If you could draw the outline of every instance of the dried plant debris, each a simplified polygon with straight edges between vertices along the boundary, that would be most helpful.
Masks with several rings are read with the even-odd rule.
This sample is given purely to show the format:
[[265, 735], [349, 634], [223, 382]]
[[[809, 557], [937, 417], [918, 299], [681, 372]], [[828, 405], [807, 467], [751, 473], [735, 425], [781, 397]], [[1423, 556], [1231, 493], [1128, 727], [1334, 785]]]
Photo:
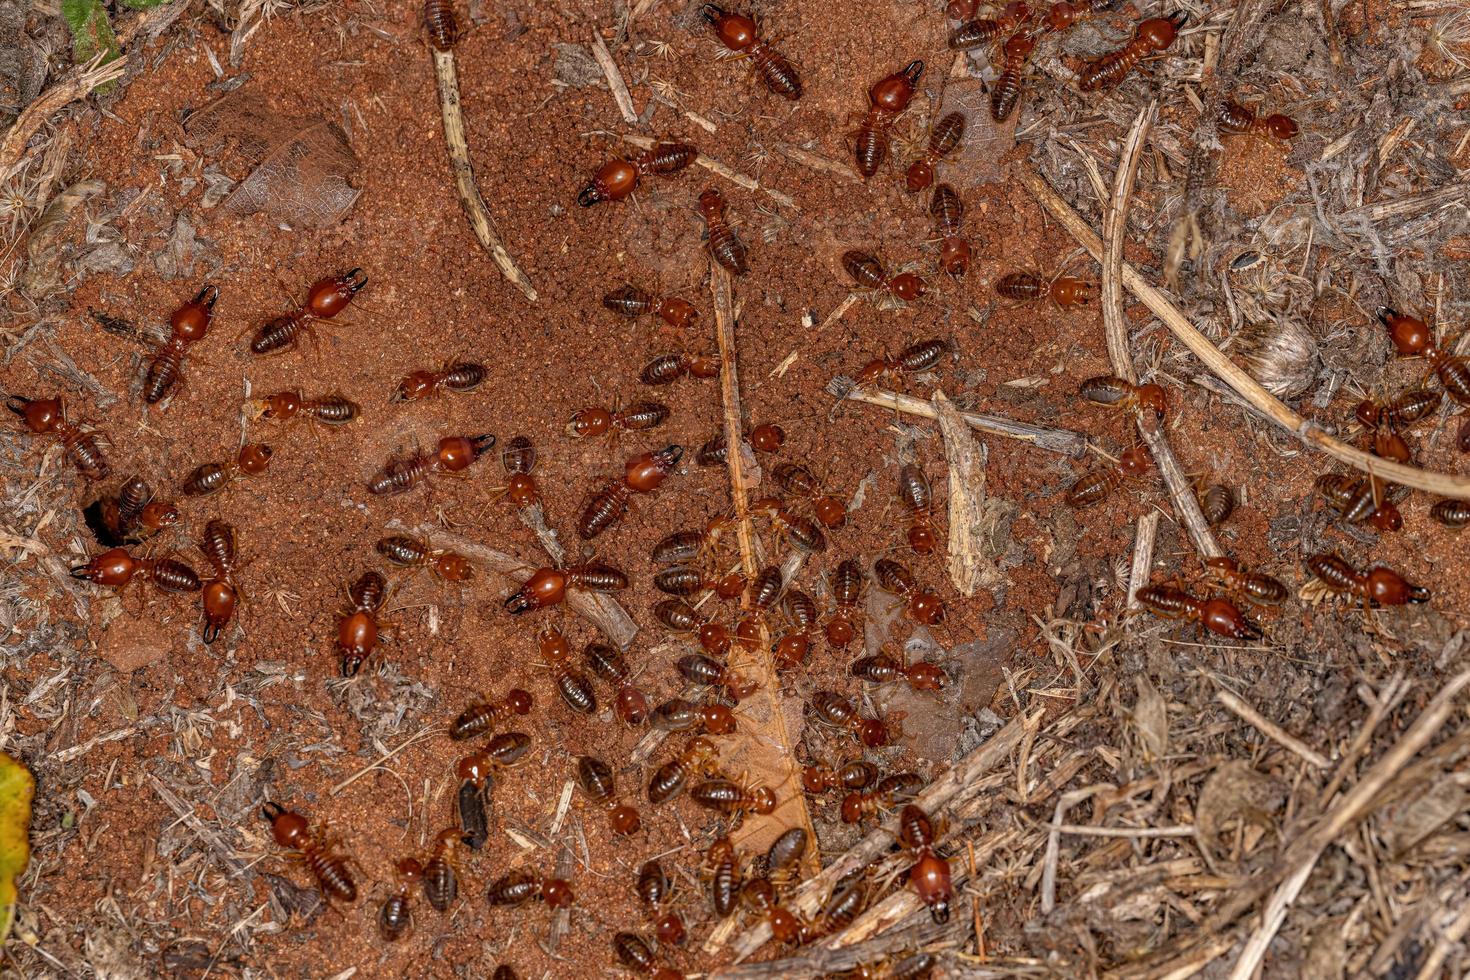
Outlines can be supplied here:
[[30, 5], [19, 0], [0, 0], [0, 131], [12, 123], [18, 114], [40, 94], [47, 75], [47, 62], [43, 49], [31, 40], [26, 30], [26, 15]]
[[229, 93], [190, 115], [184, 123], [188, 146], [208, 155], [236, 154], [252, 168], [224, 201], [225, 210], [242, 216], [259, 213], [293, 226], [327, 227], [338, 222], [361, 193], [348, 182], [361, 166], [344, 130], [337, 124], [315, 116], [292, 118], [277, 112], [249, 86]]

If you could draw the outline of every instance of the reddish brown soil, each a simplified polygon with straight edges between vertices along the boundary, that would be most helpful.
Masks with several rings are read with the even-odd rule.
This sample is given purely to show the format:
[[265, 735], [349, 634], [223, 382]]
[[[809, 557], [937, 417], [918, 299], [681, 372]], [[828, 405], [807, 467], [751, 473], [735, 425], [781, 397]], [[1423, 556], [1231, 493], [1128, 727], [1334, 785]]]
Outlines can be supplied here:
[[[567, 541], [584, 494], [645, 446], [702, 444], [720, 425], [718, 383], [683, 381], [654, 393], [635, 383], [639, 366], [663, 350], [714, 348], [705, 256], [693, 200], [703, 186], [719, 186], [751, 247], [751, 275], [738, 282], [740, 372], [750, 418], [781, 421], [790, 437], [781, 457], [810, 463], [844, 495], [876, 473], [864, 506], [809, 568], [823, 573], [848, 554], [872, 558], [902, 540], [889, 417], [865, 406], [830, 413], [827, 379], [926, 336], [953, 337], [957, 353], [938, 383], [969, 406], [1084, 429], [1115, 453], [1128, 441], [1122, 419], [1077, 405], [1076, 382], [1108, 370], [1097, 310], [997, 309], [981, 327], [965, 311], [988, 306], [996, 276], [1029, 265], [1045, 269], [1073, 246], [1018, 186], [992, 185], [965, 193], [978, 260], [963, 283], [936, 280], [925, 301], [895, 312], [864, 302], [824, 333], [802, 326], [808, 310], [820, 321], [849, 291], [836, 259], [844, 247], [868, 246], [893, 263], [932, 263], [929, 216], [890, 173], [860, 186], [796, 165], [758, 145], [781, 140], [845, 162], [847, 120], [869, 82], [918, 56], [932, 61], [922, 98], [936, 100], [948, 63], [939, 16], [913, 4], [847, 4], [862, 16], [789, 6], [778, 20], [785, 51], [802, 67], [809, 93], [794, 110], [724, 62], [691, 15], [658, 4], [638, 21], [639, 36], [670, 43], [668, 58], [617, 53], [640, 108], [651, 95], [643, 75], [673, 84], [681, 103], [718, 123], [712, 135], [661, 105], [646, 133], [680, 137], [796, 199], [771, 242], [761, 237], [773, 202], [698, 170], [648, 183], [637, 201], [577, 209], [575, 191], [620, 144], [601, 132], [625, 129], [605, 88], [554, 88], [555, 43], [583, 43], [597, 24], [586, 13], [522, 0], [468, 33], [457, 51], [469, 138], [481, 186], [506, 240], [542, 296], [534, 305], [503, 281], [471, 236], [448, 177], [432, 70], [412, 2], [389, 2], [374, 31], [337, 32], [328, 18], [276, 19], [250, 41], [243, 67], [284, 112], [338, 115], [350, 103], [363, 197], [335, 229], [298, 233], [198, 209], [199, 187], [183, 195], [169, 153], [197, 174], [174, 118], [209, 100], [210, 63], [197, 48], [174, 53], [87, 135], [93, 170], [111, 189], [149, 188], [153, 199], [119, 227], [145, 255], [160, 246], [176, 210], [188, 207], [224, 259], [215, 327], [189, 368], [189, 388], [163, 413], [124, 399], [106, 418], [117, 468], [167, 486], [238, 439], [242, 376], [259, 392], [291, 387], [343, 392], [364, 404], [366, 421], [345, 431], [251, 429], [278, 446], [269, 476], [217, 498], [184, 502], [188, 531], [170, 545], [184, 551], [210, 516], [235, 523], [245, 559], [243, 634], [206, 649], [186, 641], [195, 609], [171, 598], [131, 601], [112, 630], [137, 617], [167, 639], [167, 656], [119, 681], [58, 749], [131, 724], [127, 704], [146, 717], [167, 703], [217, 720], [187, 752], [201, 818], [231, 780], [273, 761], [269, 795], [332, 825], [361, 864], [364, 898], [342, 914], [286, 924], [242, 954], [226, 932], [267, 900], [261, 877], [203, 877], [212, 904], [154, 892], [159, 831], [175, 821], [147, 779], [180, 741], [164, 727], [87, 751], [82, 787], [97, 801], [66, 848], [47, 904], [77, 910], [111, 894], [130, 915], [169, 920], [231, 956], [283, 976], [485, 974], [504, 960], [528, 976], [590, 974], [610, 961], [610, 932], [640, 924], [631, 896], [632, 869], [655, 853], [691, 872], [711, 819], [686, 800], [644, 815], [644, 835], [610, 842], [602, 815], [575, 803], [569, 826], [585, 822], [588, 862], [573, 873], [579, 908], [554, 962], [539, 946], [547, 910], [489, 911], [483, 885], [514, 865], [550, 870], [555, 852], [524, 854], [503, 832], [464, 867], [463, 899], [450, 919], [420, 905], [415, 937], [392, 947], [378, 940], [373, 922], [395, 859], [423, 847], [450, 820], [456, 747], [440, 736], [421, 740], [376, 771], [334, 796], [330, 789], [425, 724], [442, 724], [479, 692], [501, 693], [513, 680], [535, 693], [536, 763], [510, 775], [495, 789], [496, 825], [547, 830], [573, 755], [589, 751], [621, 764], [639, 734], [569, 713], [533, 660], [535, 622], [509, 619], [484, 581], [462, 595], [416, 578], [393, 597], [400, 633], [379, 658], [424, 686], [396, 734], [377, 746], [328, 686], [338, 672], [331, 644], [346, 582], [378, 561], [371, 548], [387, 521], [443, 521], [472, 538], [540, 562], [535, 538], [489, 490], [501, 481], [497, 461], [399, 498], [369, 498], [364, 480], [404, 443], [455, 433], [531, 434], [551, 522]], [[1087, 465], [991, 439], [988, 491], [1020, 505], [1004, 598], [959, 601], [935, 559], [914, 566], [953, 603], [948, 638], [961, 643], [1001, 624], [1019, 632], [1018, 665], [1046, 656], [1030, 618], [1119, 609], [1111, 563], [1130, 553], [1134, 516], [1165, 501], [1151, 481], [1076, 515], [1060, 506], [1063, 491]], [[1185, 464], [1251, 490], [1223, 537], [1240, 559], [1299, 583], [1299, 556], [1267, 542], [1268, 521], [1304, 509], [1315, 458], [1275, 454], [1237, 410], [1193, 388], [1177, 390], [1172, 435]], [[697, 525], [728, 506], [726, 473], [686, 466], [654, 500], [637, 500], [628, 521], [596, 542], [597, 557], [625, 568], [636, 585], [620, 597], [643, 628], [635, 654], [661, 640], [652, 621], [649, 546], [669, 530]], [[94, 328], [86, 309], [157, 322], [197, 288], [196, 281], [161, 281], [143, 260], [129, 279], [92, 278], [75, 293], [58, 342], [109, 389], [128, 391], [136, 347]], [[254, 360], [234, 337], [284, 308], [278, 277], [298, 301], [311, 280], [356, 266], [373, 279], [344, 325], [324, 330], [320, 363], [307, 352]], [[1449, 584], [1436, 570], [1462, 557], [1463, 544], [1427, 521], [1421, 497], [1404, 506], [1409, 528], [1372, 554], [1445, 591], [1444, 609], [1463, 608], [1469, 586]], [[687, 339], [614, 318], [599, 299], [624, 279], [681, 293], [701, 308], [701, 326]], [[560, 434], [575, 409], [654, 396], [675, 410], [659, 433], [578, 444]], [[386, 403], [401, 374], [455, 357], [485, 360], [492, 380], [477, 391], [410, 408]], [[262, 822], [246, 817], [228, 843], [263, 859], [253, 869], [306, 878], [283, 863]], [[232, 695], [264, 662], [283, 663], [290, 680], [259, 690], [259, 713]], [[822, 651], [795, 690], [855, 686]], [[1192, 571], [1187, 542], [1165, 520], [1160, 567]], [[702, 897], [686, 878], [682, 903], [698, 943], [709, 929]], [[944, 486], [943, 448], [930, 429], [917, 451], [936, 486]], [[824, 856], [851, 841], [821, 807]], [[390, 698], [389, 685], [370, 670], [353, 697]], [[563, 624], [578, 649], [594, 635], [584, 622], [542, 614]], [[17, 365], [6, 387], [27, 391], [43, 383]], [[658, 692], [677, 687], [664, 664], [646, 672]], [[1443, 438], [1423, 463], [1456, 466]], [[37, 655], [26, 673], [43, 677], [61, 666]], [[204, 42], [224, 60], [228, 39], [204, 29]], [[709, 965], [696, 953], [673, 954], [689, 970]], [[647, 780], [637, 771], [619, 773], [629, 792]], [[80, 504], [83, 491], [74, 481], [57, 491]], [[82, 670], [101, 676], [107, 663], [86, 657]], [[1279, 625], [1288, 637], [1299, 631], [1294, 610]], [[306, 751], [334, 739], [342, 754]], [[438, 603], [438, 633], [425, 616]]]

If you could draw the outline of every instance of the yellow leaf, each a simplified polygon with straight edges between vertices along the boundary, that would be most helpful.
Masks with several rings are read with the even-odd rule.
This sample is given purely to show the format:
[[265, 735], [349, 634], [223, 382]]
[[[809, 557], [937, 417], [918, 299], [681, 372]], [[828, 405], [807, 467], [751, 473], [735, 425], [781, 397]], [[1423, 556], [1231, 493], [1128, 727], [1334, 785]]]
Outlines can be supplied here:
[[29, 828], [34, 787], [34, 778], [24, 766], [7, 754], [0, 752], [0, 944], [8, 937], [12, 923], [17, 899], [16, 880], [26, 868], [30, 855]]

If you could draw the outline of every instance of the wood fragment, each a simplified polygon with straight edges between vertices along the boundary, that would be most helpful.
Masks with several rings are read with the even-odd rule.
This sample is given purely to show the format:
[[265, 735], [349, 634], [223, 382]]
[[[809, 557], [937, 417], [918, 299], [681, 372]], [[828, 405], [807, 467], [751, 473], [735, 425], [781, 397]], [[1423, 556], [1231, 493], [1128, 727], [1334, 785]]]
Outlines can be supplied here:
[[854, 169], [846, 165], [788, 143], [776, 142], [771, 145], [774, 150], [794, 162], [854, 183], [858, 183], [862, 180]]
[[487, 207], [478, 189], [469, 156], [453, 50], [442, 51], [431, 47], [433, 58], [446, 145], [458, 196], [475, 235], [506, 279], [519, 288], [528, 299], [534, 302], [538, 299], [536, 290], [505, 247], [495, 229]]
[[[1169, 299], [1126, 262], [1122, 268], [1122, 284], [1152, 311], [1188, 349], [1212, 372], [1269, 419], [1306, 444], [1365, 473], [1441, 496], [1470, 500], [1470, 477], [1461, 477], [1397, 463], [1362, 452], [1328, 434], [1277, 399], [1223, 353], [1182, 315]], [[1102, 243], [1096, 232], [1038, 174], [1022, 167], [1017, 174], [1030, 193], [1096, 260], [1102, 257]]]
[[28, 142], [51, 116], [72, 102], [86, 97], [97, 88], [121, 77], [127, 68], [127, 57], [120, 57], [106, 64], [100, 64], [105, 52], [99, 52], [90, 62], [74, 69], [67, 77], [47, 90], [23, 110], [0, 142], [0, 176], [6, 175], [20, 158]]
[[[431, 545], [463, 554], [496, 573], [519, 583], [524, 582], [536, 568], [510, 555], [480, 544], [462, 536], [442, 530], [437, 524], [426, 524], [410, 528], [395, 519], [386, 524], [389, 530], [408, 530], [429, 540]], [[610, 596], [581, 590], [570, 590], [565, 601], [569, 608], [596, 626], [619, 649], [626, 650], [639, 630], [637, 625], [618, 602]]]
[[980, 588], [993, 588], [1001, 581], [1001, 574], [993, 555], [989, 554], [990, 542], [1004, 505], [986, 495], [985, 452], [943, 391], [936, 390], [932, 402], [943, 441], [949, 474], [949, 493], [947, 511], [949, 530], [948, 552], [950, 579], [963, 596], [974, 596]]
[[1230, 691], [1223, 689], [1217, 692], [1217, 698], [1225, 707], [1275, 741], [1297, 755], [1309, 764], [1318, 769], [1326, 769], [1331, 767], [1330, 761], [1297, 738], [1263, 716], [1250, 704]]
[[[1087, 435], [1076, 431], [1022, 422], [992, 414], [960, 412], [960, 418], [971, 428], [984, 433], [1025, 442], [1039, 448], [1078, 459], [1087, 453]], [[858, 386], [851, 378], [836, 375], [825, 388], [833, 397], [872, 405], [933, 420], [937, 417], [933, 405], [919, 398], [870, 386]]]
[[595, 26], [592, 30], [592, 53], [603, 71], [612, 95], [625, 123], [632, 125], [637, 124], [639, 118], [629, 90], [618, 67], [599, 30]]
[[[1007, 759], [1019, 743], [1027, 726], [1027, 720], [1018, 716], [959, 761], [955, 766], [928, 786], [914, 801], [938, 823], [948, 813], [962, 804], [981, 791], [975, 785], [984, 774]], [[839, 880], [848, 874], [867, 866], [887, 852], [897, 839], [898, 815], [894, 813], [856, 844], [825, 867], [820, 874], [803, 882], [786, 906], [809, 916], [814, 914]], [[769, 923], [760, 922], [746, 930], [730, 944], [737, 962], [743, 960], [769, 940], [771, 933]]]
[[1150, 583], [1154, 549], [1156, 541], [1160, 515], [1157, 510], [1151, 509], [1137, 520], [1128, 587], [1127, 609], [1134, 610], [1141, 608], [1135, 594]]
[[[760, 685], [754, 694], [740, 702], [744, 723], [731, 740], [732, 748], [722, 753], [722, 760], [732, 760], [760, 782], [766, 775], [778, 777], [767, 782], [779, 802], [769, 815], [748, 815], [739, 828], [730, 835], [733, 843], [750, 851], [764, 851], [780, 834], [793, 827], [803, 828], [812, 842], [816, 839], [795, 759], [796, 746], [788, 730], [768, 630], [762, 620], [759, 645], [749, 650], [736, 643], [729, 657], [729, 667]], [[721, 393], [724, 437], [729, 448], [726, 459], [742, 567], [747, 581], [754, 581], [758, 571], [748, 493], [753, 483], [747, 473], [738, 370], [737, 325], [730, 273], [711, 257], [710, 268], [717, 343], [721, 357]], [[810, 848], [802, 862], [809, 874], [817, 868], [817, 849]], [[741, 602], [749, 610], [749, 591]]]
[[[715, 159], [700, 153], [696, 158], [694, 163], [748, 190], [761, 191], [784, 206], [795, 207], [795, 201], [788, 195], [762, 184], [757, 180], [733, 169]], [[646, 137], [629, 134], [621, 136], [623, 141], [643, 149], [649, 149], [656, 145], [656, 140]]]
[[844, 299], [822, 322], [817, 328], [818, 332], [824, 331], [830, 326], [841, 319], [851, 307], [857, 303], [862, 297], [861, 293], [855, 291], [849, 293]]

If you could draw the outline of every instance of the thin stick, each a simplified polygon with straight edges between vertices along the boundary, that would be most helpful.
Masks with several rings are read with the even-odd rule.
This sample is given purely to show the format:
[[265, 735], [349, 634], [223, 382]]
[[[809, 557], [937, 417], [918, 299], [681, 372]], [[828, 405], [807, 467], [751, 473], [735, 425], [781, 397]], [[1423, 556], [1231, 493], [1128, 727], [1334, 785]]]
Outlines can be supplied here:
[[[565, 601], [570, 608], [601, 630], [616, 647], [626, 650], [639, 630], [637, 625], [618, 602], [610, 596], [575, 589], [569, 590]], [[428, 539], [431, 545], [455, 551], [475, 560], [489, 569], [518, 583], [524, 582], [536, 568], [515, 557], [446, 531], [433, 524], [426, 524], [410, 529], [415, 533]], [[399, 521], [393, 520], [386, 526], [391, 530], [410, 530]]]
[[1331, 762], [1303, 742], [1263, 716], [1251, 705], [1230, 691], [1221, 689], [1217, 693], [1217, 698], [1225, 707], [1275, 741], [1300, 757], [1315, 768], [1326, 769], [1331, 767]]
[[1231, 974], [1231, 980], [1250, 980], [1285, 919], [1287, 909], [1299, 894], [1324, 851], [1336, 838], [1373, 809], [1373, 801], [1390, 782], [1438, 733], [1441, 727], [1456, 710], [1455, 699], [1470, 683], [1470, 670], [1457, 675], [1446, 684], [1415, 721], [1411, 727], [1341, 800], [1313, 826], [1312, 830], [1289, 847], [1283, 862], [1290, 870], [1289, 876], [1277, 887], [1263, 913], [1261, 923], [1246, 945]]
[[[1459, 477], [1400, 464], [1367, 454], [1327, 434], [1265, 390], [1256, 380], [1228, 358], [1184, 317], [1162, 292], [1153, 287], [1130, 264], [1122, 264], [1122, 284], [1152, 311], [1212, 372], [1275, 423], [1311, 446], [1342, 462], [1387, 481], [1447, 497], [1470, 500], [1470, 477]], [[1030, 193], [1094, 258], [1101, 259], [1103, 244], [1095, 232], [1040, 176], [1024, 168], [1017, 173]]]
[[[1157, 103], [1151, 103], [1136, 116], [1122, 151], [1105, 217], [1101, 304], [1108, 351], [1114, 373], [1136, 385], [1138, 378], [1133, 366], [1122, 302], [1122, 254], [1127, 235], [1127, 216], [1142, 150], [1155, 117]], [[1138, 431], [1148, 447], [1172, 500], [1175, 512], [1202, 558], [1218, 557], [1224, 554], [1203, 516], [1195, 493], [1164, 432], [1147, 411], [1135, 414]]]
[[1159, 510], [1151, 509], [1138, 519], [1129, 578], [1127, 608], [1131, 611], [1140, 607], [1136, 597], [1137, 592], [1150, 583], [1153, 556], [1160, 516]]
[[529, 300], [536, 302], [537, 292], [500, 240], [476, 183], [469, 156], [453, 50], [440, 50], [431, 47], [433, 58], [446, 145], [458, 196], [474, 233], [506, 279], [518, 287]]
[[1137, 828], [1123, 828], [1062, 824], [1046, 824], [1047, 829], [1056, 833], [1109, 838], [1142, 839], [1188, 837], [1195, 837], [1197, 833], [1195, 826], [1183, 825]]
[[[735, 844], [747, 843], [763, 849], [789, 828], [801, 827], [811, 840], [817, 840], [794, 758], [795, 744], [788, 729], [767, 628], [761, 619], [759, 646], [746, 652], [738, 643], [729, 659], [731, 669], [759, 681], [759, 688], [742, 702], [742, 710], [763, 729], [759, 740], [747, 735], [736, 736], [737, 750], [767, 762], [774, 758], [779, 762], [765, 768], [782, 778], [773, 787], [778, 803], [774, 811], [765, 815], [751, 815], [731, 837]], [[718, 348], [721, 358], [721, 395], [726, 457], [742, 567], [747, 582], [753, 582], [757, 574], [754, 533], [748, 502], [749, 479], [745, 471], [747, 447], [744, 441], [738, 371], [738, 353], [732, 282], [728, 271], [711, 258], [711, 282]], [[816, 854], [813, 848], [807, 854], [808, 871], [816, 869]], [[742, 603], [749, 610], [749, 593]], [[776, 744], [766, 746], [766, 739]]]
[[[784, 206], [795, 207], [795, 200], [787, 195], [764, 185], [755, 179], [737, 171], [717, 160], [700, 153], [696, 158], [694, 163], [748, 190], [760, 190]], [[658, 142], [650, 138], [625, 133], [622, 137], [623, 141], [643, 149], [651, 148]]]
[[942, 390], [936, 390], [932, 400], [942, 438], [949, 476], [949, 488], [947, 514], [949, 526], [948, 547], [948, 570], [952, 582], [961, 595], [973, 597], [980, 588], [991, 589], [1001, 581], [1002, 576], [993, 555], [987, 552], [987, 539], [993, 531], [993, 522], [998, 503], [986, 495], [985, 446], [978, 442]]
[[[1037, 448], [1076, 458], [1086, 455], [1088, 443], [1086, 435], [1076, 431], [1027, 423], [992, 414], [961, 412], [960, 416], [971, 428], [984, 433], [1029, 443]], [[858, 386], [850, 377], [836, 376], [827, 384], [827, 392], [836, 398], [869, 404], [933, 420], [938, 417], [932, 404], [919, 398], [870, 386]]]
[[[971, 797], [967, 792], [987, 772], [1005, 760], [1019, 743], [1028, 726], [1026, 718], [1017, 717], [962, 759], [959, 763], [924, 790], [913, 802], [936, 820]], [[852, 872], [865, 867], [884, 855], [897, 839], [898, 817], [896, 812], [818, 874], [800, 886], [787, 906], [809, 916], [814, 913], [840, 879]], [[761, 922], [740, 935], [730, 946], [737, 961], [744, 959], [770, 939], [771, 931], [769, 923]]]
[[604, 72], [611, 93], [625, 122], [630, 125], [638, 123], [638, 114], [634, 105], [631, 94], [613, 57], [598, 29], [594, 26], [592, 33], [593, 40], [592, 51], [595, 58]]
[[782, 142], [776, 142], [771, 145], [777, 152], [793, 161], [822, 172], [856, 183], [861, 180], [857, 172], [850, 167], [794, 145]]
[[839, 320], [854, 305], [861, 299], [861, 293], [855, 291], [849, 293], [844, 299], [822, 322], [818, 328], [819, 333]]

